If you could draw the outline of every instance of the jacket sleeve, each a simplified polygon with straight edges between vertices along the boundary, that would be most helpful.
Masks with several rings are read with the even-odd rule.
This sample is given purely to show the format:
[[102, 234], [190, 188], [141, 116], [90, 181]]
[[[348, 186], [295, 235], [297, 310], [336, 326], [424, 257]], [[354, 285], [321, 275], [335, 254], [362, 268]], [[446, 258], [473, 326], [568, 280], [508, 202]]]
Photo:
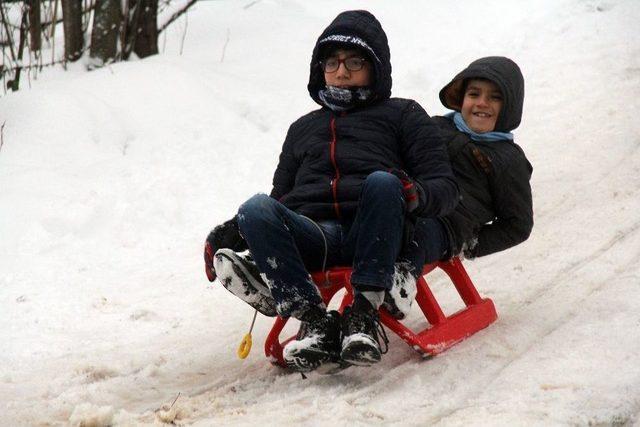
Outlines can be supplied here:
[[294, 154], [293, 148], [295, 137], [294, 126], [292, 125], [288, 131], [279, 157], [279, 161], [274, 174], [272, 184], [272, 189], [270, 195], [274, 199], [279, 200], [293, 188], [297, 171], [299, 167], [299, 163]]
[[445, 215], [453, 211], [459, 200], [459, 191], [453, 174], [444, 139], [436, 123], [417, 102], [412, 102], [403, 112], [401, 125], [402, 155], [405, 166], [406, 172], [420, 184], [424, 194], [424, 202], [420, 211], [415, 213], [423, 217], [435, 217]]
[[498, 171], [491, 181], [491, 187], [496, 218], [492, 223], [482, 226], [479, 231], [477, 245], [469, 251], [472, 256], [483, 256], [510, 248], [526, 240], [530, 235], [533, 225], [533, 219], [532, 196], [530, 182], [532, 167], [525, 157], [521, 157], [502, 171]]

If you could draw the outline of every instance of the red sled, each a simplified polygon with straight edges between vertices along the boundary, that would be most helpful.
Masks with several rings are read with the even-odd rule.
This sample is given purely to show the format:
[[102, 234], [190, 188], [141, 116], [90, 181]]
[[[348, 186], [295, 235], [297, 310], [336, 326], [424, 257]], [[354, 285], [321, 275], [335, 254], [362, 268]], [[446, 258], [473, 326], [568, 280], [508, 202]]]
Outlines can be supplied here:
[[[383, 308], [379, 309], [381, 322], [414, 349], [421, 353], [426, 358], [433, 357], [493, 323], [498, 318], [492, 299], [481, 298], [458, 257], [448, 261], [443, 261], [425, 265], [423, 269], [423, 275], [418, 279], [416, 301], [429, 325], [424, 329], [416, 332], [410, 329], [392, 316]], [[327, 304], [340, 289], [344, 288], [345, 292], [339, 308], [340, 312], [353, 301], [353, 291], [350, 282], [352, 267], [336, 267], [323, 272], [312, 273], [312, 278], [318, 287], [323, 299]], [[438, 267], [449, 276], [465, 304], [464, 308], [449, 316], [445, 315], [425, 280], [425, 275]], [[280, 341], [280, 335], [289, 318], [277, 317], [265, 343], [265, 355], [275, 364], [286, 367], [282, 354], [284, 346], [296, 336]]]

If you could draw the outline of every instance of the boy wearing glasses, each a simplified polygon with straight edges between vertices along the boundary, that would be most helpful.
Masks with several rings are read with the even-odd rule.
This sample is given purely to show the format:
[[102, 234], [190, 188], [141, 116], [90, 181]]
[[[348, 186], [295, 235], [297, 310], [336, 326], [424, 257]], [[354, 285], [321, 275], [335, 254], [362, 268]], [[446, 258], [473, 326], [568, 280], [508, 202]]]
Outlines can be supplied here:
[[[206, 273], [211, 282], [218, 275], [226, 288], [267, 315], [292, 316], [302, 321], [297, 338], [284, 347], [284, 359], [291, 368], [306, 373], [325, 364], [368, 366], [380, 360], [387, 337], [378, 335], [379, 326], [378, 309], [384, 299], [385, 291], [391, 288], [395, 262], [402, 247], [406, 213], [434, 218], [451, 212], [457, 203], [458, 193], [443, 139], [436, 125], [415, 101], [390, 97], [392, 84], [390, 54], [386, 35], [377, 19], [367, 11], [350, 11], [339, 14], [319, 37], [312, 54], [308, 87], [309, 95], [322, 107], [300, 118], [289, 128], [274, 176], [271, 195], [258, 194], [243, 204], [235, 218], [215, 228], [207, 239], [205, 250]], [[328, 312], [309, 273], [337, 265], [353, 265], [354, 304], [341, 315], [334, 311]], [[256, 266], [244, 255], [236, 253], [249, 248]], [[268, 289], [261, 284], [259, 274], [264, 278]]]

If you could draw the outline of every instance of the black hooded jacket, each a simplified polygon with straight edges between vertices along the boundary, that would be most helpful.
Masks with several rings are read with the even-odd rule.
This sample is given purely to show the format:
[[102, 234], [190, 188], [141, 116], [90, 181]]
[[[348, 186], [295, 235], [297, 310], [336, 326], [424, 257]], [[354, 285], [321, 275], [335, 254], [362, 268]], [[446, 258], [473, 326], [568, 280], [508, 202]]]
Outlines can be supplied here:
[[[464, 133], [458, 131], [451, 118], [435, 117], [448, 142], [448, 151], [461, 194], [461, 200], [454, 212], [441, 219], [448, 229], [451, 242], [451, 255], [457, 254], [464, 250], [469, 256], [483, 256], [515, 246], [528, 238], [533, 226], [533, 214], [530, 181], [532, 167], [521, 148], [511, 140], [505, 140], [484, 142], [473, 141]], [[440, 99], [446, 107], [459, 111], [462, 104], [464, 79], [483, 78], [493, 81], [500, 89], [503, 96], [503, 104], [496, 123], [496, 131], [508, 132], [520, 125], [524, 96], [524, 81], [518, 66], [506, 57], [486, 57], [473, 62], [440, 91]]]
[[[349, 11], [339, 14], [319, 37], [312, 55], [308, 88], [310, 96], [323, 107], [298, 119], [289, 128], [274, 176], [271, 196], [298, 213], [316, 219], [352, 219], [355, 213], [362, 185], [367, 176], [376, 171], [386, 171], [392, 168], [405, 170], [422, 186], [425, 204], [421, 215], [431, 217], [444, 215], [452, 211], [458, 201], [458, 191], [448, 158], [444, 141], [436, 124], [416, 101], [391, 97], [391, 69], [389, 48], [386, 36], [380, 24], [373, 15], [365, 11]], [[323, 105], [318, 96], [318, 91], [325, 88], [324, 76], [320, 63], [324, 50], [337, 45], [356, 48], [366, 53], [373, 64], [373, 91], [375, 96], [367, 105], [356, 107], [346, 112], [337, 113]]]

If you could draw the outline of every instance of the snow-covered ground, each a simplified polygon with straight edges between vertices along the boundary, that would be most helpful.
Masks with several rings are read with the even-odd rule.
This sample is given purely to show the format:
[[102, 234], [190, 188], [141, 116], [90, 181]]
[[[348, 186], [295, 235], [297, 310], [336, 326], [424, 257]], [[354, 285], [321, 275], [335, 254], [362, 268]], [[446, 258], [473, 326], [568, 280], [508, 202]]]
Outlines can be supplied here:
[[[161, 419], [192, 425], [631, 425], [640, 423], [640, 24], [640, 3], [636, 0], [445, 1], [379, 1], [230, 0], [199, 3], [161, 38], [162, 55], [90, 72], [75, 64], [69, 71], [47, 70], [20, 91], [0, 98], [0, 123], [5, 122], [0, 158], [0, 405], [0, 425], [132, 425], [161, 423]], [[419, 100], [432, 115], [444, 113], [436, 92], [475, 57], [506, 54], [521, 64], [526, 80], [525, 116], [516, 137], [534, 165], [533, 185], [536, 223], [531, 239], [517, 248], [465, 264], [481, 293], [493, 299], [500, 314], [497, 323], [432, 360], [425, 361], [395, 336], [381, 364], [370, 368], [352, 368], [339, 375], [299, 377], [268, 364], [261, 347], [271, 322], [260, 316], [253, 334], [254, 350], [243, 362], [234, 353], [252, 318], [252, 310], [227, 293], [217, 282], [209, 286], [203, 271], [202, 242], [211, 227], [233, 215], [237, 206], [255, 192], [267, 191], [286, 130], [293, 120], [315, 107], [306, 90], [310, 54], [316, 37], [339, 11], [365, 7], [379, 17], [390, 39], [395, 95]], [[460, 305], [447, 280], [435, 275], [430, 282], [447, 310], [455, 311]], [[406, 323], [419, 328], [421, 320], [416, 308]], [[155, 411], [179, 397], [169, 413]]]

